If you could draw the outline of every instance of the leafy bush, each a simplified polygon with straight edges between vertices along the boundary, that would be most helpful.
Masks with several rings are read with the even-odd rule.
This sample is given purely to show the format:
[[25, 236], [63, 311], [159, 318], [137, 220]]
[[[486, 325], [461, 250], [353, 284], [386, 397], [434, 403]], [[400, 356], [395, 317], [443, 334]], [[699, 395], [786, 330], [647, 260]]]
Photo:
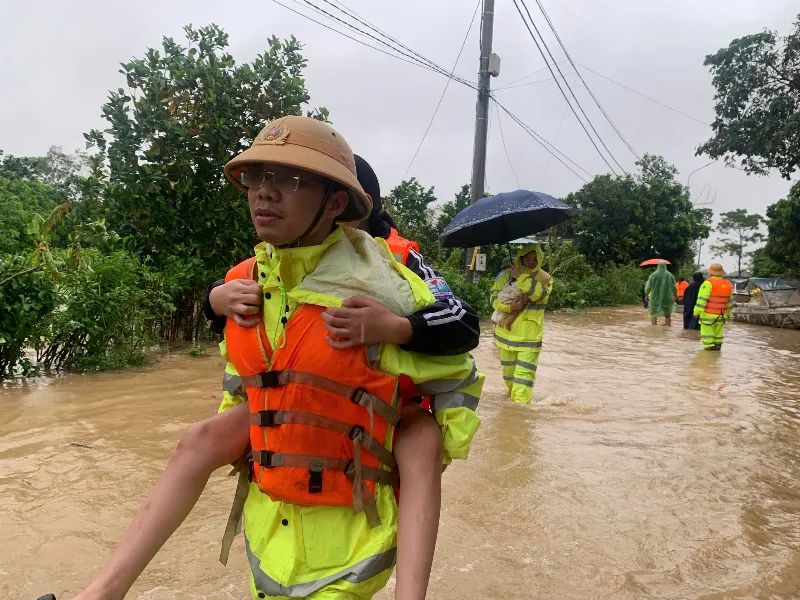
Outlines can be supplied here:
[[56, 306], [56, 291], [51, 277], [34, 260], [33, 256], [18, 256], [2, 255], [0, 259], [0, 379], [13, 376], [17, 372], [27, 376], [35, 373], [36, 369], [25, 352], [26, 348], [40, 349], [42, 343], [42, 336], [46, 331], [46, 325], [50, 314]]
[[148, 338], [147, 322], [157, 317], [168, 314], [173, 308], [165, 291], [162, 277], [148, 268], [140, 265], [137, 257], [121, 250], [105, 256], [93, 248], [84, 252], [82, 261], [75, 270], [64, 275], [61, 290], [61, 308], [53, 314], [48, 346], [40, 352], [39, 359], [45, 368], [65, 368], [75, 370], [111, 369], [144, 362]]

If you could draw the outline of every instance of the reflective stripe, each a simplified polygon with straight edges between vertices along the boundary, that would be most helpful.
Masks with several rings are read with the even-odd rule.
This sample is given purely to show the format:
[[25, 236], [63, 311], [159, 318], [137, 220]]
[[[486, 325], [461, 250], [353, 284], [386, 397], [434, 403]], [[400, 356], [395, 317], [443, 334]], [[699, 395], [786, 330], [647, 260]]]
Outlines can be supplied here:
[[475, 412], [479, 402], [479, 398], [465, 393], [457, 392], [445, 392], [447, 393], [438, 394], [432, 397], [431, 402], [432, 411], [435, 413], [440, 410], [452, 408], [467, 408]]
[[524, 306], [523, 310], [544, 310], [547, 306], [547, 304], [536, 304], [532, 302], [530, 302]]
[[396, 559], [396, 548], [371, 556], [337, 573], [317, 580], [285, 586], [268, 576], [260, 567], [260, 559], [252, 553], [248, 539], [245, 534], [245, 547], [256, 590], [271, 596], [281, 596], [293, 598], [304, 598], [340, 580], [355, 584], [365, 581], [394, 566]]
[[535, 288], [537, 282], [532, 276], [531, 280], [532, 278], [531, 284], [527, 292], [524, 293], [525, 296], [530, 296], [533, 292]]
[[501, 365], [504, 366], [515, 366], [516, 364], [516, 360], [506, 361], [501, 360]]
[[537, 365], [535, 364], [519, 360], [516, 360], [516, 365], [521, 367], [526, 368], [535, 372], [537, 369]]
[[513, 383], [522, 385], [528, 387], [534, 387], [534, 383], [535, 382], [515, 377], [510, 378], [510, 379]]
[[366, 351], [367, 359], [370, 366], [373, 370], [376, 366], [379, 356], [380, 344], [372, 344], [367, 346]]
[[472, 368], [470, 373], [466, 378], [461, 380], [453, 379], [443, 379], [433, 380], [422, 383], [415, 383], [417, 389], [422, 396], [432, 396], [452, 391], [459, 388], [468, 386], [478, 380], [478, 374], [474, 359], [471, 360]]
[[236, 375], [225, 372], [223, 379], [223, 390], [232, 395], [245, 396], [246, 394], [243, 387], [241, 377]]
[[514, 341], [505, 339], [500, 336], [495, 332], [495, 339], [499, 342], [506, 345], [511, 347], [530, 348], [542, 348], [542, 341], [534, 342]]

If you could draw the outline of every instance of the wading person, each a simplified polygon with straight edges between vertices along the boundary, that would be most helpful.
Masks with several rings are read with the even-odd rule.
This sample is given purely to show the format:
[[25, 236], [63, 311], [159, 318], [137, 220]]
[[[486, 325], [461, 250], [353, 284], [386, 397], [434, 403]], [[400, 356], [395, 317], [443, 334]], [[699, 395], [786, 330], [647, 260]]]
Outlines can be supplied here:
[[[397, 561], [396, 598], [421, 599], [425, 597], [438, 524], [442, 463], [467, 456], [472, 438], [480, 422], [475, 412], [483, 379], [468, 354], [434, 357], [406, 351], [387, 343], [337, 348], [330, 340], [322, 313], [356, 294], [376, 301], [404, 316], [435, 301], [425, 283], [394, 261], [386, 246], [361, 231], [337, 226], [336, 221], [357, 222], [369, 217], [371, 203], [356, 179], [352, 152], [340, 134], [324, 123], [304, 117], [283, 117], [264, 128], [250, 148], [226, 164], [225, 175], [247, 192], [251, 216], [261, 242], [252, 257], [231, 269], [225, 280], [251, 279], [259, 283], [264, 297], [257, 327], [244, 327], [228, 318], [221, 348], [227, 363], [224, 378], [233, 391], [225, 396], [220, 414], [190, 429], [101, 575], [77, 599], [122, 598], [155, 553], [187, 515], [214, 470], [240, 457], [250, 443], [253, 459], [237, 494], [244, 507], [244, 542], [251, 570], [250, 585], [253, 598], [367, 599], [384, 587]], [[421, 393], [431, 396], [433, 416], [412, 403], [403, 405], [397, 393], [399, 377], [405, 373]], [[229, 521], [229, 532], [238, 520], [234, 510]]]
[[721, 350], [724, 337], [723, 331], [725, 323], [731, 314], [733, 303], [733, 288], [731, 282], [723, 278], [725, 272], [720, 264], [714, 263], [708, 267], [709, 278], [704, 281], [700, 287], [693, 313], [698, 319], [700, 324], [700, 338], [702, 345], [705, 350], [717, 351]]
[[683, 309], [684, 317], [684, 329], [693, 329], [700, 330], [699, 320], [694, 314], [694, 310], [698, 297], [700, 287], [704, 281], [703, 273], [698, 271], [692, 274], [692, 282], [685, 288]]
[[[510, 269], [501, 273], [492, 286], [490, 298], [493, 309], [502, 313], [517, 315], [508, 329], [502, 324], [495, 324], [495, 341], [500, 350], [502, 371], [504, 380], [514, 401], [521, 404], [529, 404], [532, 400], [538, 360], [542, 345], [544, 312], [552, 290], [553, 281], [549, 275], [541, 269], [542, 253], [540, 244], [527, 244], [518, 252]], [[521, 296], [508, 305], [500, 299], [501, 292], [512, 279]]]
[[657, 325], [659, 316], [665, 318], [664, 326], [671, 326], [671, 316], [675, 305], [676, 297], [676, 283], [674, 277], [667, 269], [666, 262], [662, 260], [658, 264], [656, 269], [650, 276], [645, 285], [645, 291], [649, 300], [649, 313], [652, 325]]

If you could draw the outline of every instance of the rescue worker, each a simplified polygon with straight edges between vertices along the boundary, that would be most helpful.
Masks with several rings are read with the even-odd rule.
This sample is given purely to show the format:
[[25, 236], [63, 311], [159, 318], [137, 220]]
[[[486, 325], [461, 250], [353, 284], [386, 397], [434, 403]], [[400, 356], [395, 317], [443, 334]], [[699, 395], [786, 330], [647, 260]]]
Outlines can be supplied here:
[[[508, 313], [519, 311], [519, 315], [508, 330], [500, 325], [495, 325], [495, 341], [500, 350], [503, 377], [514, 401], [521, 404], [529, 404], [532, 399], [539, 356], [542, 345], [544, 312], [552, 290], [553, 281], [547, 273], [541, 269], [542, 253], [540, 244], [525, 244], [516, 255], [511, 269], [501, 273], [492, 286], [490, 294], [490, 301], [494, 309]], [[516, 280], [516, 284], [523, 296], [516, 305], [506, 305], [498, 299], [499, 293], [511, 279]]]
[[[321, 313], [357, 293], [378, 301], [403, 315], [435, 301], [425, 283], [393, 259], [386, 245], [363, 232], [334, 225], [336, 221], [360, 221], [370, 213], [370, 202], [356, 178], [352, 152], [343, 137], [328, 125], [306, 117], [284, 117], [266, 126], [250, 148], [226, 164], [225, 175], [247, 192], [251, 215], [261, 242], [252, 257], [230, 270], [226, 279], [253, 278], [262, 286], [264, 299], [258, 327], [243, 327], [228, 318], [221, 350], [226, 359], [225, 380], [230, 387], [216, 416], [190, 429], [103, 573], [78, 599], [121, 598], [147, 563], [189, 512], [212, 471], [231, 461], [251, 443], [254, 460], [243, 485], [245, 546], [251, 569], [250, 586], [253, 598], [367, 599], [385, 586], [397, 559], [396, 598], [421, 599], [425, 596], [435, 540], [414, 537], [423, 520], [438, 517], [438, 505], [407, 509], [436, 486], [437, 473], [409, 471], [407, 457], [425, 449], [408, 447], [410, 429], [434, 419], [415, 405], [401, 407], [396, 391], [400, 375], [407, 374], [420, 392], [431, 396], [441, 460], [435, 467], [466, 458], [479, 421], [475, 411], [483, 380], [469, 354], [444, 357], [424, 356], [387, 343], [338, 349], [331, 346]], [[396, 463], [408, 502], [397, 503], [398, 477], [390, 468]]]
[[685, 289], [683, 310], [684, 316], [684, 329], [690, 329], [699, 330], [700, 326], [698, 318], [694, 314], [694, 310], [697, 300], [700, 288], [704, 281], [703, 273], [698, 271], [693, 274], [693, 281]]
[[723, 278], [725, 272], [721, 264], [716, 263], [709, 265], [708, 272], [710, 277], [704, 281], [700, 288], [694, 310], [694, 315], [699, 318], [700, 326], [700, 338], [702, 345], [705, 350], [717, 351], [721, 350], [724, 336], [723, 332], [724, 324], [730, 316], [733, 305], [733, 288], [731, 282]]
[[658, 325], [658, 317], [665, 317], [665, 326], [671, 326], [671, 316], [675, 305], [677, 288], [674, 277], [667, 269], [666, 261], [662, 260], [658, 264], [656, 269], [650, 276], [645, 285], [645, 291], [648, 297], [649, 307], [649, 312], [652, 325]]
[[[478, 346], [480, 329], [478, 313], [467, 302], [454, 295], [440, 274], [424, 260], [417, 243], [400, 236], [392, 218], [384, 209], [378, 180], [371, 166], [360, 156], [354, 155], [358, 180], [373, 203], [369, 219], [355, 225], [376, 237], [385, 238], [394, 257], [437, 291], [436, 301], [407, 317], [396, 315], [376, 302], [360, 297], [346, 299], [341, 308], [329, 308], [323, 315], [330, 332], [338, 338], [337, 347], [342, 347], [346, 344], [396, 343], [406, 350], [432, 355], [456, 355], [471, 351]], [[260, 311], [262, 293], [256, 282], [236, 280], [227, 284], [221, 280], [210, 285], [204, 294], [202, 306], [210, 328], [217, 333], [223, 333], [227, 317], [234, 318], [241, 326], [253, 326], [255, 322], [246, 318]]]
[[676, 302], [679, 306], [684, 304], [684, 296], [686, 289], [689, 285], [689, 284], [684, 277], [680, 277], [676, 285]]

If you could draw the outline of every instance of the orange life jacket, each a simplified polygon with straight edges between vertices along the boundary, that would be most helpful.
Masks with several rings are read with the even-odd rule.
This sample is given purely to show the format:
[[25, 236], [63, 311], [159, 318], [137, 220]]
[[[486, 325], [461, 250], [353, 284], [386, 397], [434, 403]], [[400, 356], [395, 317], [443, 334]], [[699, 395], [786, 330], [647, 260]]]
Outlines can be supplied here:
[[704, 309], [706, 313], [722, 315], [726, 313], [731, 295], [732, 291], [732, 286], [731, 282], [725, 279], [712, 277], [707, 280], [711, 282], [712, 289], [708, 300]]
[[685, 291], [689, 284], [685, 281], [682, 281], [677, 283], [677, 297], [679, 300], [683, 298], [685, 294]]
[[[251, 414], [250, 439], [253, 460], [252, 479], [271, 499], [300, 505], [353, 506], [357, 512], [364, 511], [371, 528], [380, 523], [374, 501], [376, 483], [399, 487], [398, 474], [387, 469], [396, 469], [396, 462], [390, 450], [399, 415], [398, 379], [372, 369], [364, 345], [342, 350], [333, 348], [326, 342], [327, 330], [321, 317], [324, 307], [303, 303], [289, 321], [280, 348], [272, 350], [260, 316], [258, 327], [242, 328], [229, 318], [226, 325], [227, 352], [246, 389]], [[226, 280], [255, 278], [255, 257], [239, 264], [228, 272]]]
[[419, 252], [419, 246], [417, 242], [406, 239], [400, 236], [398, 232], [395, 228], [391, 228], [390, 236], [386, 240], [387, 244], [396, 260], [406, 266], [409, 253], [412, 249]]

